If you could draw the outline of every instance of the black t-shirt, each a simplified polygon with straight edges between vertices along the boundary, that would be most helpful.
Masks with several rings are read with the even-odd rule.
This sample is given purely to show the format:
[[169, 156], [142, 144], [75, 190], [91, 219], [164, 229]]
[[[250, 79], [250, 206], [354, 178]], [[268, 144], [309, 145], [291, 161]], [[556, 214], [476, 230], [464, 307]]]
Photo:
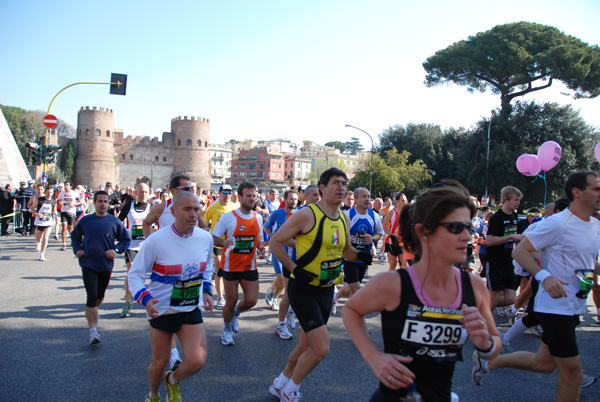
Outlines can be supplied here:
[[[517, 223], [518, 217], [516, 213], [512, 212], [510, 215], [505, 213], [500, 208], [489, 220], [487, 235], [501, 237], [513, 234], [517, 234]], [[512, 264], [512, 252], [515, 243], [511, 239], [511, 241], [495, 246], [487, 246], [487, 250], [486, 254], [489, 261], [506, 264]]]

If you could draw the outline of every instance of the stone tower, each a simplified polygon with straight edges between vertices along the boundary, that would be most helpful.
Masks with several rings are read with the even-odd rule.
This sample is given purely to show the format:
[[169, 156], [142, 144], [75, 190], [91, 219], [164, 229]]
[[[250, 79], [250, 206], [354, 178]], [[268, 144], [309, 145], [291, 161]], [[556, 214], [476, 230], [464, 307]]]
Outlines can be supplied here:
[[173, 157], [173, 174], [184, 173], [188, 175], [195, 182], [204, 189], [209, 189], [211, 184], [211, 179], [209, 161], [209, 134], [210, 128], [209, 119], [185, 116], [172, 119], [171, 124], [171, 131], [175, 138], [175, 143]]
[[75, 172], [74, 185], [81, 184], [91, 186], [92, 189], [96, 189], [100, 185], [104, 185], [108, 180], [114, 184], [116, 176], [116, 163], [114, 157], [114, 119], [112, 109], [82, 107], [78, 113], [77, 136], [77, 153], [74, 172]]

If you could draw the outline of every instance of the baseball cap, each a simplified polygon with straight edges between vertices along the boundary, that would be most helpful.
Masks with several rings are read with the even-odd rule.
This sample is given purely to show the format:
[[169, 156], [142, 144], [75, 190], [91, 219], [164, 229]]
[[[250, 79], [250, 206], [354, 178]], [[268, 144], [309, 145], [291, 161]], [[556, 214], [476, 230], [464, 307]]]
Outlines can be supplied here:
[[28, 184], [35, 184], [36, 182], [35, 180], [31, 179], [32, 180], [28, 180], [27, 183]]
[[220, 192], [224, 190], [232, 190], [231, 186], [228, 184], [224, 184], [220, 186], [219, 192]]
[[299, 191], [305, 191], [307, 187], [307, 185], [302, 185], [299, 187]]
[[159, 192], [163, 191], [159, 188], [155, 190], [155, 192]]
[[64, 182], [63, 184], [62, 182], [58, 184], [58, 187], [64, 187]]
[[20, 181], [20, 185], [24, 185], [27, 184], [26, 181]]

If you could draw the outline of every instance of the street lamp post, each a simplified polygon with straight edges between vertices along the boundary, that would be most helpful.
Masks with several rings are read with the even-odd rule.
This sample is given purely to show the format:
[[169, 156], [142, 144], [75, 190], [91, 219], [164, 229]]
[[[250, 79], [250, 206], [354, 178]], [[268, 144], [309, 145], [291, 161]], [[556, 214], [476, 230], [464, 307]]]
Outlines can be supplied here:
[[369, 133], [364, 130], [354, 126], [347, 124], [344, 126], [356, 129], [368, 135], [371, 140], [372, 144], [371, 154], [370, 173], [370, 178], [369, 191], [372, 197], [372, 186], [373, 166], [373, 160], [374, 146], [374, 142], [372, 137]]

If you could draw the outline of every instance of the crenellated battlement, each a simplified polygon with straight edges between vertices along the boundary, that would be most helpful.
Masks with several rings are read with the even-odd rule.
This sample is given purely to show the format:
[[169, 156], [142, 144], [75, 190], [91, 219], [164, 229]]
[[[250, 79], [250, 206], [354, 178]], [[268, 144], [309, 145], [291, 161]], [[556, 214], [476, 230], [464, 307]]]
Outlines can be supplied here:
[[90, 106], [86, 106], [84, 107], [82, 106], [79, 111], [93, 111], [98, 112], [113, 113], [113, 110], [108, 108], [92, 106], [94, 107], [90, 108]]
[[134, 136], [128, 135], [123, 137], [123, 145], [134, 146], [161, 146], [165, 144], [156, 137], [144, 136], [143, 137], [139, 136]]
[[201, 118], [202, 117], [190, 116], [188, 119], [188, 116], [179, 116], [177, 117], [172, 119], [171, 122], [180, 121], [188, 121], [186, 120], [192, 121], [205, 122], [209, 122], [209, 119]]

